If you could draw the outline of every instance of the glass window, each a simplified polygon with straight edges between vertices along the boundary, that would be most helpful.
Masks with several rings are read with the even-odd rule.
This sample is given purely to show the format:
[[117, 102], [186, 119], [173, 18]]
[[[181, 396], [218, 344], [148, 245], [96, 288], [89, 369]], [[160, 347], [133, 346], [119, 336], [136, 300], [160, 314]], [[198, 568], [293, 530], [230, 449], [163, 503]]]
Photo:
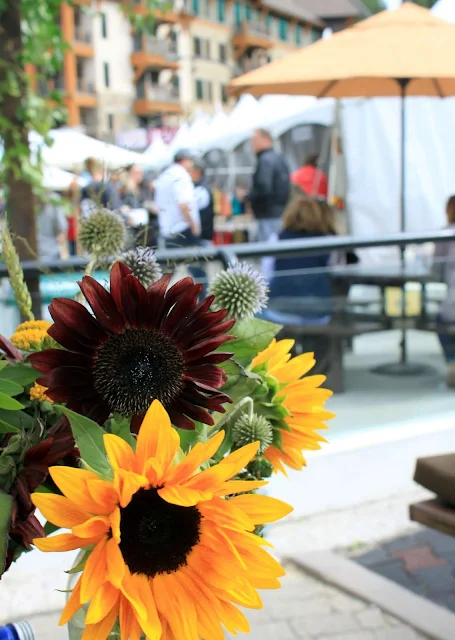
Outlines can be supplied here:
[[217, 0], [217, 18], [220, 23], [224, 23], [225, 21], [226, 7], [226, 0]]
[[279, 38], [284, 41], [287, 41], [288, 37], [288, 27], [289, 23], [287, 19], [285, 18], [280, 18], [279, 25]]
[[248, 2], [245, 6], [245, 17], [248, 22], [251, 21], [252, 17], [252, 8], [250, 4]]
[[109, 88], [110, 86], [110, 71], [109, 64], [108, 62], [104, 62], [103, 68], [104, 72], [104, 83], [106, 88]]
[[204, 98], [203, 81], [199, 79], [196, 79], [196, 99], [199, 100], [203, 100]]
[[312, 28], [311, 30], [312, 42], [314, 42], [320, 39], [322, 34], [321, 33], [318, 29]]
[[107, 28], [107, 17], [105, 13], [101, 13], [101, 26], [102, 36], [103, 38], [107, 38], [108, 37]]
[[227, 87], [226, 85], [221, 85], [221, 96], [222, 102], [223, 104], [227, 104], [229, 102], [229, 98], [228, 94]]
[[194, 37], [193, 40], [193, 48], [195, 57], [201, 57], [202, 53], [201, 39], [198, 37]]
[[243, 17], [242, 5], [240, 1], [241, 0], [235, 0], [234, 10], [235, 22], [236, 26], [242, 25]]
[[197, 15], [201, 14], [200, 13], [200, 4], [199, 0], [192, 0], [192, 5], [193, 13]]
[[273, 30], [273, 17], [269, 14], [267, 14], [265, 18], [265, 22], [268, 33], [271, 35]]
[[225, 63], [227, 62], [227, 45], [225, 44], [220, 44], [219, 47], [219, 58], [220, 62]]
[[302, 45], [302, 25], [298, 24], [295, 27], [295, 41], [297, 45]]

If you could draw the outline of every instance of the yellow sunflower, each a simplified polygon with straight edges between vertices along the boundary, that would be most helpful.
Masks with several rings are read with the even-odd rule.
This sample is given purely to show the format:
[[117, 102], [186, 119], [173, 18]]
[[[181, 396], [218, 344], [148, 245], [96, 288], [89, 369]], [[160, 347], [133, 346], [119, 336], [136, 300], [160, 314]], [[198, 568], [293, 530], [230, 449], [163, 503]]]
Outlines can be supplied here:
[[35, 540], [36, 546], [43, 551], [64, 551], [94, 547], [62, 614], [60, 624], [65, 624], [85, 604], [89, 603], [83, 640], [104, 640], [118, 619], [121, 640], [139, 640], [143, 632], [151, 640], [224, 640], [223, 626], [231, 633], [249, 630], [248, 622], [236, 605], [260, 609], [262, 604], [256, 589], [279, 589], [283, 568], [263, 549], [268, 543], [253, 533], [255, 525], [274, 522], [293, 510], [286, 504], [273, 498], [255, 494], [237, 495], [264, 486], [264, 482], [229, 480], [245, 467], [258, 450], [258, 443], [250, 444], [227, 456], [218, 465], [199, 470], [213, 456], [225, 437], [221, 431], [205, 443], [199, 443], [183, 458], [181, 454], [179, 437], [162, 405], [156, 400], [147, 413], [139, 433], [135, 453], [125, 441], [114, 435], [104, 435], [105, 448], [114, 474], [113, 482], [103, 480], [90, 471], [59, 466], [50, 469], [50, 475], [64, 495], [34, 494], [33, 502], [49, 521], [72, 532]]
[[315, 365], [314, 353], [306, 353], [291, 359], [290, 352], [294, 345], [294, 340], [282, 340], [278, 342], [274, 339], [268, 347], [256, 356], [252, 363], [253, 370], [265, 366], [267, 374], [272, 376], [278, 381], [280, 388], [278, 395], [273, 401], [283, 406], [289, 415], [283, 419], [286, 424], [286, 429], [281, 430], [281, 446], [269, 446], [263, 455], [273, 465], [275, 472], [280, 471], [286, 475], [285, 465], [300, 471], [306, 464], [302, 450], [315, 450], [320, 448], [322, 442], [327, 442], [317, 431], [329, 428], [323, 423], [335, 415], [323, 409], [325, 402], [333, 393], [329, 390], [320, 388], [327, 378], [322, 375], [304, 377]]

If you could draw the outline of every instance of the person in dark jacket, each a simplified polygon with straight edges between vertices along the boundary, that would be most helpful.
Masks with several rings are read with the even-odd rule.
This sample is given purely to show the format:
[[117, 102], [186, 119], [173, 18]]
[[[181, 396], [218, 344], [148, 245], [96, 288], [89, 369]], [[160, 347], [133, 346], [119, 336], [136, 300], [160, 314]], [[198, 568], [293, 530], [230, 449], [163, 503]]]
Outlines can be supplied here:
[[271, 236], [280, 232], [281, 228], [281, 217], [289, 199], [290, 191], [290, 173], [289, 168], [284, 157], [273, 149], [273, 141], [269, 132], [263, 129], [258, 129], [254, 132], [251, 142], [252, 148], [257, 157], [257, 164], [253, 179], [252, 187], [247, 197], [251, 205], [254, 214], [259, 223], [258, 236], [258, 241], [268, 241]]
[[196, 202], [199, 212], [201, 227], [201, 233], [200, 238], [203, 244], [212, 243], [214, 232], [214, 225], [215, 211], [213, 194], [205, 179], [204, 171], [204, 167], [202, 163], [195, 161], [191, 173], [195, 188], [195, 196]]
[[94, 158], [88, 158], [86, 162], [86, 169], [89, 171], [91, 178], [89, 182], [81, 191], [81, 216], [85, 217], [89, 215], [94, 211], [102, 207], [112, 210], [118, 209], [121, 205], [119, 196], [113, 184], [109, 181], [104, 181], [102, 164]]

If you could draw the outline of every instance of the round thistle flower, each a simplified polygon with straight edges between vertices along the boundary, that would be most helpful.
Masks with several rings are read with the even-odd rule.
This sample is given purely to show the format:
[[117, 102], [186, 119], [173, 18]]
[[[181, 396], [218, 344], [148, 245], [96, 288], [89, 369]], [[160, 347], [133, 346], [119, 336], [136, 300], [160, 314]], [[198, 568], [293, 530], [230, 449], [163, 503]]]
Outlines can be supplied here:
[[51, 322], [43, 320], [30, 320], [32, 321], [27, 321], [20, 324], [16, 327], [15, 332], [16, 333], [23, 331], [30, 330], [35, 330], [47, 332], [48, 329], [52, 326]]
[[268, 300], [268, 287], [265, 278], [251, 267], [248, 263], [238, 263], [233, 265], [226, 270], [219, 273], [212, 282], [210, 293], [216, 296], [216, 307], [227, 309], [229, 317], [240, 321], [251, 317], [265, 308]]
[[225, 638], [224, 628], [230, 635], [249, 631], [248, 621], [238, 607], [257, 609], [263, 605], [256, 589], [276, 589], [280, 587], [279, 579], [285, 573], [281, 566], [265, 549], [266, 543], [253, 533], [256, 525], [275, 522], [291, 512], [289, 505], [273, 497], [247, 493], [268, 483], [261, 481], [230, 480], [242, 471], [257, 451], [258, 443], [251, 444], [227, 456], [218, 464], [200, 472], [200, 467], [216, 453], [225, 438], [222, 430], [205, 443], [196, 444], [189, 454], [177, 463], [176, 456], [180, 449], [180, 438], [160, 403], [155, 401], [148, 411], [138, 435], [135, 452], [124, 440], [113, 434], [104, 434], [104, 445], [115, 480], [110, 482], [87, 470], [55, 466], [49, 472], [62, 495], [35, 493], [32, 501], [48, 521], [71, 532], [34, 540], [35, 545], [43, 552], [59, 552], [88, 547], [92, 549], [62, 613], [60, 624], [64, 625], [87, 604], [84, 635], [88, 638], [106, 638], [118, 618], [122, 640], [137, 638], [191, 640]]
[[53, 404], [53, 402], [46, 394], [47, 388], [36, 383], [30, 388], [30, 398], [32, 401], [35, 400], [42, 402], [46, 401]]
[[254, 442], [260, 442], [259, 453], [263, 453], [271, 444], [273, 440], [273, 428], [269, 421], [264, 417], [256, 414], [250, 415], [245, 413], [236, 421], [232, 428], [232, 435], [233, 441], [238, 448]]
[[121, 219], [117, 214], [106, 209], [100, 209], [81, 221], [79, 234], [79, 238], [81, 245], [86, 252], [95, 257], [100, 258], [104, 258], [118, 254], [122, 249], [124, 245], [126, 232], [124, 224]]
[[232, 337], [227, 334], [235, 320], [226, 320], [226, 310], [210, 312], [213, 296], [198, 302], [202, 287], [188, 277], [168, 288], [171, 276], [167, 275], [146, 290], [123, 263], [117, 262], [110, 271], [110, 292], [90, 276], [85, 276], [80, 284], [82, 293], [93, 310], [93, 316], [81, 303], [63, 298], [54, 299], [49, 308], [55, 323], [48, 332], [64, 349], [52, 349], [29, 356], [29, 360], [42, 375], [36, 382], [48, 388], [47, 395], [56, 402], [65, 402], [68, 408], [103, 424], [113, 411], [133, 420], [133, 431], [137, 429], [153, 400], [159, 399], [168, 411], [175, 426], [194, 430], [194, 420], [213, 426], [214, 420], [209, 412], [225, 412], [223, 405], [231, 399], [219, 390], [227, 379], [225, 372], [217, 365], [229, 359], [233, 354], [215, 351]]
[[139, 246], [125, 252], [120, 256], [119, 260], [129, 268], [133, 274], [145, 288], [147, 288], [162, 277], [162, 270], [156, 259], [154, 250], [148, 247]]

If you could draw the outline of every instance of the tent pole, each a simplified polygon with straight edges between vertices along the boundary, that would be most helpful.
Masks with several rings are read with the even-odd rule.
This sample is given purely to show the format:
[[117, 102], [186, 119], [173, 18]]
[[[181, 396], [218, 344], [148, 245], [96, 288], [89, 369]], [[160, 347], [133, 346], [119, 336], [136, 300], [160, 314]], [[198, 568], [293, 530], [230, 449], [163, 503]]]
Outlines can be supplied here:
[[[406, 78], [402, 78], [397, 80], [401, 90], [401, 160], [400, 183], [400, 232], [406, 232], [406, 137], [406, 93], [410, 80]], [[407, 314], [406, 303], [406, 288], [403, 284], [401, 299], [401, 316], [403, 325], [400, 346], [400, 361], [402, 365], [406, 365], [408, 361], [408, 357], [407, 332], [405, 327]], [[402, 269], [405, 270], [405, 253], [406, 249], [404, 246], [400, 248], [400, 257]]]

